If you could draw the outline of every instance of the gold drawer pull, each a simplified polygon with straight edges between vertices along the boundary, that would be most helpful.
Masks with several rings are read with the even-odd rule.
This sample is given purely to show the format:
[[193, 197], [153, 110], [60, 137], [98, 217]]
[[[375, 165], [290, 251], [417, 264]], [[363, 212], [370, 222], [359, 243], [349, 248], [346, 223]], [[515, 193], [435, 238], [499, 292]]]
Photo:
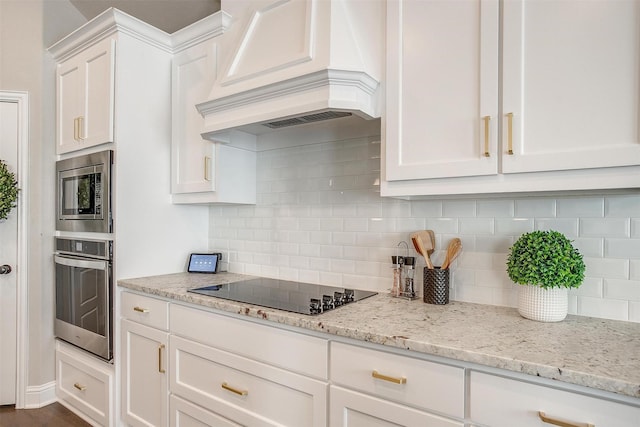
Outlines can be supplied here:
[[158, 372], [163, 374], [166, 372], [162, 365], [162, 352], [165, 347], [165, 345], [164, 344], [160, 344], [158, 350]]
[[147, 313], [151, 310], [144, 308], [142, 308], [137, 306], [133, 308], [134, 311], [142, 313]]
[[585, 423], [576, 423], [568, 422], [549, 417], [548, 418], [543, 411], [539, 411], [538, 414], [540, 419], [545, 423], [546, 423], [562, 427], [595, 427], [595, 424]]
[[372, 372], [372, 377], [378, 379], [390, 382], [397, 384], [406, 384], [407, 380], [405, 377], [392, 377], [381, 374], [375, 370], [373, 371]]
[[242, 396], [246, 396], [248, 395], [248, 391], [244, 390], [239, 390], [235, 388], [230, 386], [225, 382], [224, 381], [221, 385], [222, 388], [231, 392]]
[[84, 386], [78, 383], [74, 383], [74, 387], [77, 389], [81, 391], [85, 391], [86, 390], [86, 386]]
[[507, 119], [508, 137], [508, 148], [507, 153], [508, 155], [512, 155], [514, 154], [513, 149], [513, 118], [514, 114], [510, 112], [506, 114], [508, 121]]
[[490, 129], [490, 124], [491, 116], [485, 116], [483, 117], [484, 123], [484, 156], [486, 157], [490, 157], [489, 145]]

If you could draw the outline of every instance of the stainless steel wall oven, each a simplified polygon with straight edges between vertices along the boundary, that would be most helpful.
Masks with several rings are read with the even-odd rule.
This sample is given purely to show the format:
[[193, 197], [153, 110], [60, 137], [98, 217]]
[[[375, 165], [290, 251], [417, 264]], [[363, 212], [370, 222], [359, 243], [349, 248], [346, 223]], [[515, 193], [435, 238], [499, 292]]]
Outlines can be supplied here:
[[111, 167], [113, 159], [113, 150], [106, 150], [101, 152], [93, 153], [58, 161], [56, 165], [57, 184], [56, 189], [56, 200], [57, 204], [56, 213], [56, 229], [60, 231], [99, 232], [108, 233], [112, 232], [111, 198]]
[[113, 242], [109, 240], [97, 240], [57, 237], [55, 240], [56, 252], [54, 256], [55, 266], [56, 316], [54, 330], [57, 337], [88, 351], [106, 360], [111, 360], [113, 353], [113, 326], [112, 322], [113, 302], [113, 277], [112, 258]]

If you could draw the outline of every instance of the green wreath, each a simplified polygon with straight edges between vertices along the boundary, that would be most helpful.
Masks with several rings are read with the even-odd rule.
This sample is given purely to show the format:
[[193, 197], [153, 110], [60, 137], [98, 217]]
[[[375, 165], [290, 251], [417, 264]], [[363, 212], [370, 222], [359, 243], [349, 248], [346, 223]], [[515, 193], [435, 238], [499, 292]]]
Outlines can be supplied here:
[[2, 160], [0, 160], [0, 221], [7, 219], [10, 212], [17, 204], [16, 202], [19, 190], [17, 184], [18, 184], [14, 174], [8, 170], [7, 164]]

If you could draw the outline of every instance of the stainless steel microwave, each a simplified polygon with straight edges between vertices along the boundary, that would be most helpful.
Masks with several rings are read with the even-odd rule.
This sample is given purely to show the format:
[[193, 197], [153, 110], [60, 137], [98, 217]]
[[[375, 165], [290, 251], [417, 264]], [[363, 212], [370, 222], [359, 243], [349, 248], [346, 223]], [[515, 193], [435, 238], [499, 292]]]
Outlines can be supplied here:
[[56, 229], [60, 231], [96, 232], [110, 233], [113, 229], [113, 222], [111, 212], [111, 168], [113, 161], [113, 150], [106, 150], [101, 152], [93, 153], [58, 161], [56, 165], [57, 184], [56, 189], [57, 212]]

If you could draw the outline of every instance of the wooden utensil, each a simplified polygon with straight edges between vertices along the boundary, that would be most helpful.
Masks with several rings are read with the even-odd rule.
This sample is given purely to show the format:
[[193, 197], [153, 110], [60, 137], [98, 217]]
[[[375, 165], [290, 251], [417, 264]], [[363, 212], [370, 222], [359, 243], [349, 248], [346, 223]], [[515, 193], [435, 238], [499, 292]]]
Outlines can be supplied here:
[[416, 232], [412, 233], [411, 237], [414, 247], [419, 254], [422, 255], [428, 268], [432, 269], [434, 268], [429, 255], [428, 251], [432, 250], [430, 238], [425, 241], [421, 235], [422, 232]]
[[436, 244], [435, 234], [433, 230], [426, 230], [426, 231], [429, 236], [431, 243], [431, 249], [428, 254], [429, 254], [430, 258], [431, 256], [435, 250]]
[[445, 260], [442, 265], [441, 269], [447, 269], [453, 261], [458, 256], [462, 249], [462, 244], [460, 238], [453, 238], [449, 243], [446, 254]]

